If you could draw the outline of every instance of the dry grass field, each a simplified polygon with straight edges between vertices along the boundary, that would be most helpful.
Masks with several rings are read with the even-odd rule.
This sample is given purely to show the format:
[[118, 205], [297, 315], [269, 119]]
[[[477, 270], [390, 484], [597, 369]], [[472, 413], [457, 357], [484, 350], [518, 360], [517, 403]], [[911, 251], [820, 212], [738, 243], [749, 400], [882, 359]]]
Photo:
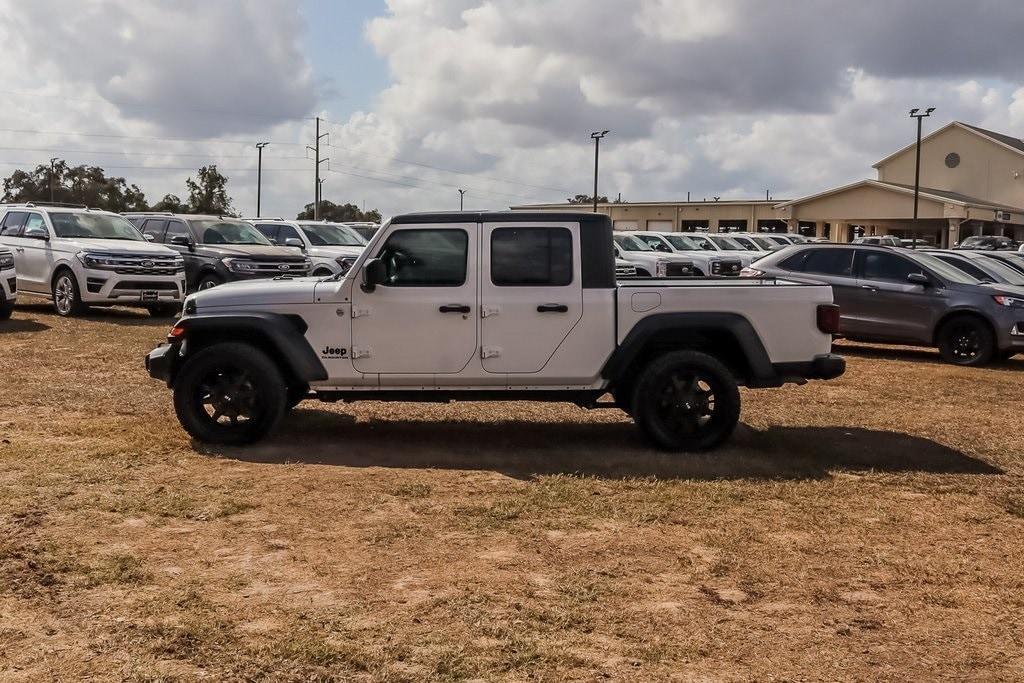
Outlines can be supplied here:
[[85, 320], [60, 320], [43, 304], [23, 304], [0, 330], [0, 679], [7, 681], [366, 680], [895, 680], [1024, 678], [1024, 383], [1024, 361], [974, 371], [942, 365], [934, 352], [840, 345], [850, 360], [847, 375], [835, 382], [744, 393], [743, 425], [727, 448], [707, 455], [671, 457], [646, 449], [622, 413], [543, 404], [301, 404], [271, 441], [253, 449], [219, 449], [191, 443], [175, 421], [167, 389], [144, 374], [141, 357], [165, 335], [168, 324], [124, 308], [96, 312]]

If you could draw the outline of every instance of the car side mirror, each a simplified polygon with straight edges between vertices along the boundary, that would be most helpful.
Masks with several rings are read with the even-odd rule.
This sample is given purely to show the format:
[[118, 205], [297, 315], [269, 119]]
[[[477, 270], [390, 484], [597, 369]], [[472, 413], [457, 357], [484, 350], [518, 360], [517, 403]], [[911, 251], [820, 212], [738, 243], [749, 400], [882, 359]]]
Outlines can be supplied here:
[[931, 280], [925, 275], [921, 273], [910, 273], [907, 277], [907, 282], [911, 284], [927, 287], [931, 285]]
[[362, 283], [361, 287], [364, 292], [371, 292], [375, 290], [376, 286], [385, 282], [387, 278], [387, 270], [383, 261], [378, 258], [374, 258], [367, 261], [363, 267], [362, 276]]
[[44, 229], [37, 228], [32, 230], [27, 230], [23, 233], [23, 237], [31, 239], [35, 239], [45, 241], [49, 241], [50, 237], [47, 231]]
[[146, 241], [150, 242], [154, 242], [155, 238], [152, 234], [144, 233], [144, 237]]
[[187, 247], [191, 250], [195, 249], [194, 248], [194, 243], [189, 237], [181, 235], [171, 236], [170, 244]]
[[285, 241], [284, 246], [289, 247], [293, 247], [298, 248], [304, 251], [305, 250], [305, 246], [301, 239], [295, 238], [287, 238]]

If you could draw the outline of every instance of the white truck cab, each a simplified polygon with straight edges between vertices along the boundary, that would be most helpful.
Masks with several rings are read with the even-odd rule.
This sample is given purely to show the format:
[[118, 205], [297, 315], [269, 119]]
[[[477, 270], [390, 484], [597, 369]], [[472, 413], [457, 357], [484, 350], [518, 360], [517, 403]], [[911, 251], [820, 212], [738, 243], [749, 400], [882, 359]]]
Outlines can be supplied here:
[[347, 274], [366, 245], [366, 241], [359, 233], [345, 225], [323, 221], [286, 220], [281, 218], [246, 218], [245, 220], [253, 225], [275, 245], [293, 247], [302, 251], [311, 261], [311, 275], [318, 277]]
[[[739, 386], [766, 387], [838, 376], [846, 365], [829, 351], [839, 318], [830, 287], [821, 283], [738, 279], [652, 279], [616, 283], [611, 220], [594, 213], [456, 212], [401, 215], [381, 226], [347, 277], [230, 283], [191, 295], [167, 342], [146, 356], [148, 373], [173, 387], [176, 412], [184, 428], [198, 440], [242, 444], [264, 437], [290, 407], [309, 397], [327, 401], [389, 400], [396, 401], [507, 400], [565, 401], [587, 408], [617, 407], [629, 413], [655, 445], [672, 450], [711, 449], [729, 436], [739, 418]], [[615, 402], [599, 400], [609, 392]]]
[[17, 282], [14, 257], [12, 251], [0, 245], [0, 320], [5, 320], [11, 317], [17, 298]]
[[169, 248], [150, 243], [134, 225], [116, 213], [77, 206], [31, 203], [0, 205], [0, 243], [13, 252], [17, 274], [17, 286], [22, 294], [51, 298], [58, 315], [69, 316], [81, 313], [91, 305], [121, 305], [146, 307], [154, 316], [172, 315], [179, 307], [185, 296], [185, 266], [181, 256]]

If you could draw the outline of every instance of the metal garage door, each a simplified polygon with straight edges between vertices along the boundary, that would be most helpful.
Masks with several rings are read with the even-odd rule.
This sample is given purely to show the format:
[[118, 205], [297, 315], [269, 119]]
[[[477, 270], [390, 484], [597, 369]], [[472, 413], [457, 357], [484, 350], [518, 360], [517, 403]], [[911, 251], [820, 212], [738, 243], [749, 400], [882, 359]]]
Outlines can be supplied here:
[[673, 220], [648, 220], [646, 231], [669, 232], [673, 231]]
[[615, 230], [634, 230], [632, 231], [638, 230], [638, 221], [634, 220], [615, 220], [613, 226]]

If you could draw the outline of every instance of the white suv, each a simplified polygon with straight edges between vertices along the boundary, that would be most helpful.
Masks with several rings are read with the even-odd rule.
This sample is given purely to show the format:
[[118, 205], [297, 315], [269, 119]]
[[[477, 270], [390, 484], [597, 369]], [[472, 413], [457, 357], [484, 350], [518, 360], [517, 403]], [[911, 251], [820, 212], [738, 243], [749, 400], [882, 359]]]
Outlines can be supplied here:
[[13, 253], [0, 245], [0, 320], [5, 320], [11, 317], [17, 296], [16, 274]]
[[51, 298], [58, 315], [69, 316], [82, 313], [91, 305], [132, 305], [145, 307], [154, 315], [171, 315], [177, 310], [184, 297], [184, 261], [180, 255], [168, 248], [150, 243], [131, 223], [116, 213], [79, 207], [57, 206], [38, 203], [0, 205], [0, 243], [13, 251], [17, 274], [17, 287], [23, 293]]
[[279, 218], [249, 218], [245, 220], [253, 225], [275, 245], [300, 248], [312, 263], [311, 275], [318, 277], [346, 274], [362, 252], [366, 242], [360, 234], [346, 225], [321, 221], [305, 221], [301, 220], [289, 221]]

